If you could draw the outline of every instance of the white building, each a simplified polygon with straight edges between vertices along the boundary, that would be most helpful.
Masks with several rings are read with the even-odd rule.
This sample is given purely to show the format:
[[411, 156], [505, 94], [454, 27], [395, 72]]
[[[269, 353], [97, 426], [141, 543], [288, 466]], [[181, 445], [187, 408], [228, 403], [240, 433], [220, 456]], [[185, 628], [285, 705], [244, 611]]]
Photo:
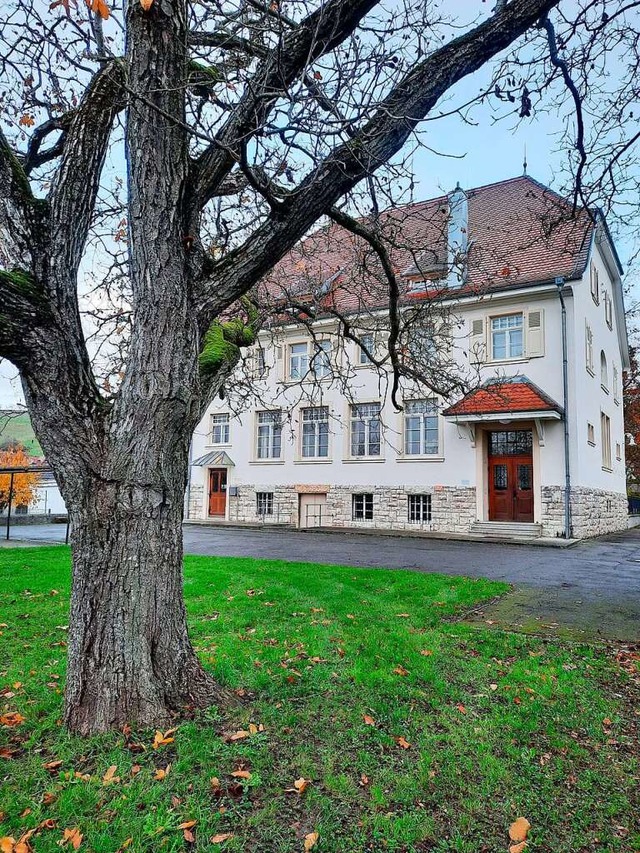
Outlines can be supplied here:
[[[276, 268], [268, 288], [273, 297], [281, 283], [280, 303], [314, 304], [296, 323], [293, 311], [282, 312], [282, 322], [261, 334], [253, 367], [259, 402], [237, 416], [226, 400], [214, 401], [194, 434], [186, 516], [191, 520], [360, 528], [367, 527], [460, 533], [481, 532], [581, 538], [627, 527], [621, 372], [629, 366], [620, 265], [603, 217], [569, 216], [570, 206], [554, 193], [526, 176], [390, 211], [383, 215], [384, 227], [393, 232], [391, 256], [403, 286], [402, 313], [425, 310], [421, 334], [411, 333], [403, 350], [409, 360], [418, 349], [437, 360], [433, 379], [450, 363], [467, 381], [467, 392], [437, 395], [406, 379], [400, 385], [402, 412], [392, 406], [384, 372], [373, 368], [366, 353], [383, 358], [388, 326], [388, 285], [373, 273], [357, 281], [354, 270], [368, 268], [363, 242], [333, 224], [310, 236]], [[366, 350], [340, 332], [336, 311], [346, 316]]]

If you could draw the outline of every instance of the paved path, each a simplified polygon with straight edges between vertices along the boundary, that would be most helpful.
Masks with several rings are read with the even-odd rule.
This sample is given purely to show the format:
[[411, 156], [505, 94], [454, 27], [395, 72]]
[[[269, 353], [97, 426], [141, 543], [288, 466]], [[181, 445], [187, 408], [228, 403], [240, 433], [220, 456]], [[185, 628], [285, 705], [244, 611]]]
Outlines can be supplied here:
[[[569, 549], [560, 549], [531, 546], [354, 534], [218, 528], [187, 525], [184, 534], [185, 552], [193, 554], [255, 557], [348, 565], [435, 571], [453, 575], [482, 576], [511, 583], [515, 586], [514, 593], [486, 611], [481, 618], [532, 629], [573, 632], [631, 641], [640, 641], [640, 528], [596, 540], [589, 540]], [[14, 541], [29, 539], [63, 541], [65, 525], [13, 527], [11, 534]]]

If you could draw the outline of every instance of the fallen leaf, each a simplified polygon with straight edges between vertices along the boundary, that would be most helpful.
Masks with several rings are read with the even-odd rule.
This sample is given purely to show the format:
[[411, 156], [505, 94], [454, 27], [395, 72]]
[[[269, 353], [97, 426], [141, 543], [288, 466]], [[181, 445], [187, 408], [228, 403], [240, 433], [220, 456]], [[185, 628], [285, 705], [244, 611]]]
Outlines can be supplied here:
[[523, 817], [519, 817], [516, 821], [513, 822], [509, 828], [509, 836], [512, 841], [519, 842], [525, 841], [531, 825], [527, 819]]
[[230, 774], [234, 777], [246, 779], [250, 779], [252, 774], [249, 771], [245, 770], [237, 770], [233, 772]]
[[43, 796], [43, 804], [46, 806], [53, 804], [57, 799], [56, 794], [50, 792], [46, 792]]
[[407, 669], [400, 665], [399, 665], [393, 670], [394, 674], [405, 676], [409, 674], [409, 672]]
[[429, 649], [424, 649], [420, 651], [421, 655], [426, 657], [431, 656], [433, 655], [433, 651]]
[[210, 842], [214, 844], [220, 844], [227, 840], [233, 838], [233, 833], [220, 833], [215, 835], [210, 838]]
[[153, 742], [153, 748], [156, 749], [164, 745], [174, 742], [174, 739], [171, 735], [175, 734], [176, 729], [171, 729], [164, 733], [160, 731], [156, 731]]
[[466, 715], [467, 711], [466, 707], [462, 704], [458, 704], [456, 707], [458, 711], [464, 715]]
[[246, 730], [239, 730], [226, 736], [225, 739], [229, 742], [234, 742], [249, 737], [251, 733]]
[[367, 775], [363, 773], [362, 772], [360, 779], [360, 784], [363, 786], [367, 786], [369, 783], [369, 779]]
[[189, 829], [185, 829], [184, 831], [183, 829], [183, 836], [184, 840], [188, 843], [195, 843], [195, 836], [193, 832]]
[[193, 827], [197, 824], [197, 820], [190, 820], [182, 823], [178, 826], [179, 831], [180, 830], [190, 829]]
[[5, 836], [0, 838], [0, 853], [13, 853], [15, 843], [15, 839], [12, 837]]
[[78, 827], [73, 828], [66, 828], [63, 833], [62, 844], [69, 842], [76, 851], [82, 845], [83, 836]]
[[170, 763], [164, 768], [160, 768], [156, 769], [154, 776], [155, 781], [163, 781], [169, 774], [172, 765]]
[[346, 614], [346, 618], [351, 619], [351, 620], [355, 619], [355, 616], [352, 614]]
[[53, 774], [61, 767], [63, 763], [62, 760], [54, 760], [44, 764], [44, 768], [49, 772]]
[[375, 726], [376, 724], [375, 719], [370, 716], [366, 714], [363, 715], [363, 720], [365, 724], [371, 726]]
[[521, 843], [514, 844], [509, 847], [509, 853], [523, 853], [523, 852], [527, 846], [527, 842], [525, 841], [519, 842]]
[[412, 745], [402, 736], [398, 737], [393, 738], [399, 746], [404, 749], [409, 749]]
[[302, 795], [310, 783], [310, 781], [302, 777], [294, 781], [294, 787], [297, 792]]
[[306, 835], [304, 839], [304, 850], [307, 851], [311, 850], [316, 844], [319, 838], [319, 832], [313, 832]]
[[8, 727], [15, 727], [19, 725], [24, 722], [26, 718], [17, 712], [8, 712], [1, 715], [0, 718], [0, 725]]
[[111, 765], [105, 773], [102, 779], [104, 785], [119, 782], [120, 780], [115, 774], [117, 770], [117, 765]]
[[498, 684], [496, 683], [491, 683], [489, 686], [492, 691], [496, 691], [498, 688]]

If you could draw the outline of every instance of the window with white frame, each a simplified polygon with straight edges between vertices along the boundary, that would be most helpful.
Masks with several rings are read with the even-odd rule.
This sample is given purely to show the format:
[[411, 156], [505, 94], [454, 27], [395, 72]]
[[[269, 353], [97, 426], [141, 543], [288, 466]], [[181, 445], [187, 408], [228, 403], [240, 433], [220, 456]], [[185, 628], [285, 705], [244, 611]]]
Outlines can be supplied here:
[[604, 391], [609, 392], [608, 375], [608, 369], [606, 356], [603, 350], [601, 350], [600, 359], [600, 368], [601, 386]]
[[595, 446], [596, 441], [595, 440], [595, 428], [593, 424], [587, 422], [587, 440], [589, 445]]
[[408, 522], [413, 523], [430, 522], [432, 518], [431, 509], [431, 494], [418, 494], [416, 495], [408, 495]]
[[439, 435], [438, 408], [436, 400], [432, 399], [406, 401], [404, 411], [404, 449], [405, 455], [436, 455], [439, 451]]
[[600, 300], [599, 279], [598, 269], [593, 261], [590, 266], [590, 288], [592, 297], [595, 304], [599, 304]]
[[593, 340], [593, 333], [591, 328], [588, 323], [585, 326], [585, 361], [587, 370], [593, 375], [594, 373]]
[[610, 419], [606, 414], [601, 412], [601, 434], [602, 456], [602, 467], [607, 470], [611, 470], [611, 438]]
[[315, 352], [312, 358], [312, 369], [316, 378], [320, 379], [330, 376], [331, 372], [331, 365], [330, 356], [332, 347], [330, 340], [321, 340], [315, 342]]
[[620, 389], [619, 384], [619, 375], [617, 367], [614, 364], [612, 371], [612, 383], [614, 401], [618, 406], [620, 402], [619, 393]]
[[328, 458], [329, 442], [329, 408], [325, 406], [302, 409], [302, 457], [310, 459], [317, 458]]
[[523, 314], [519, 313], [491, 318], [491, 355], [493, 360], [506, 360], [520, 358], [524, 356], [524, 331]]
[[352, 404], [351, 409], [351, 457], [376, 457], [381, 455], [381, 438], [380, 403], [367, 403], [365, 404]]
[[264, 516], [273, 515], [273, 492], [256, 492], [256, 512], [258, 516]]
[[360, 335], [360, 341], [362, 345], [358, 347], [359, 351], [358, 362], [361, 365], [371, 364], [371, 360], [369, 354], [374, 355], [374, 337], [373, 333], [368, 333]]
[[616, 460], [620, 462], [622, 457], [621, 452], [621, 443], [616, 443]]
[[263, 348], [259, 347], [254, 354], [254, 371], [257, 378], [264, 378], [267, 374], [267, 370], [265, 352]]
[[352, 520], [373, 520], [373, 493], [359, 493], [352, 495]]
[[220, 413], [211, 415], [211, 445], [217, 445], [228, 444], [230, 440], [230, 419], [228, 413]]
[[257, 411], [257, 459], [278, 459], [281, 457], [282, 445], [282, 410], [274, 410], [270, 411]]
[[301, 380], [307, 375], [309, 368], [309, 362], [308, 345], [306, 341], [303, 343], [294, 343], [289, 346], [289, 378], [292, 380]]

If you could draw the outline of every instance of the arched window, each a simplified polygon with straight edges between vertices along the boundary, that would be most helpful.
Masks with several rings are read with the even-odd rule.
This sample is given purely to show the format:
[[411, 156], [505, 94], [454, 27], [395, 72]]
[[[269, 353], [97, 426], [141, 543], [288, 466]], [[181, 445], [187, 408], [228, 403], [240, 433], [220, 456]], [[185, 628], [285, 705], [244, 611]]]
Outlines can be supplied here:
[[601, 374], [601, 385], [604, 390], [608, 391], [609, 386], [608, 383], [608, 372], [606, 355], [602, 349], [600, 356]]

